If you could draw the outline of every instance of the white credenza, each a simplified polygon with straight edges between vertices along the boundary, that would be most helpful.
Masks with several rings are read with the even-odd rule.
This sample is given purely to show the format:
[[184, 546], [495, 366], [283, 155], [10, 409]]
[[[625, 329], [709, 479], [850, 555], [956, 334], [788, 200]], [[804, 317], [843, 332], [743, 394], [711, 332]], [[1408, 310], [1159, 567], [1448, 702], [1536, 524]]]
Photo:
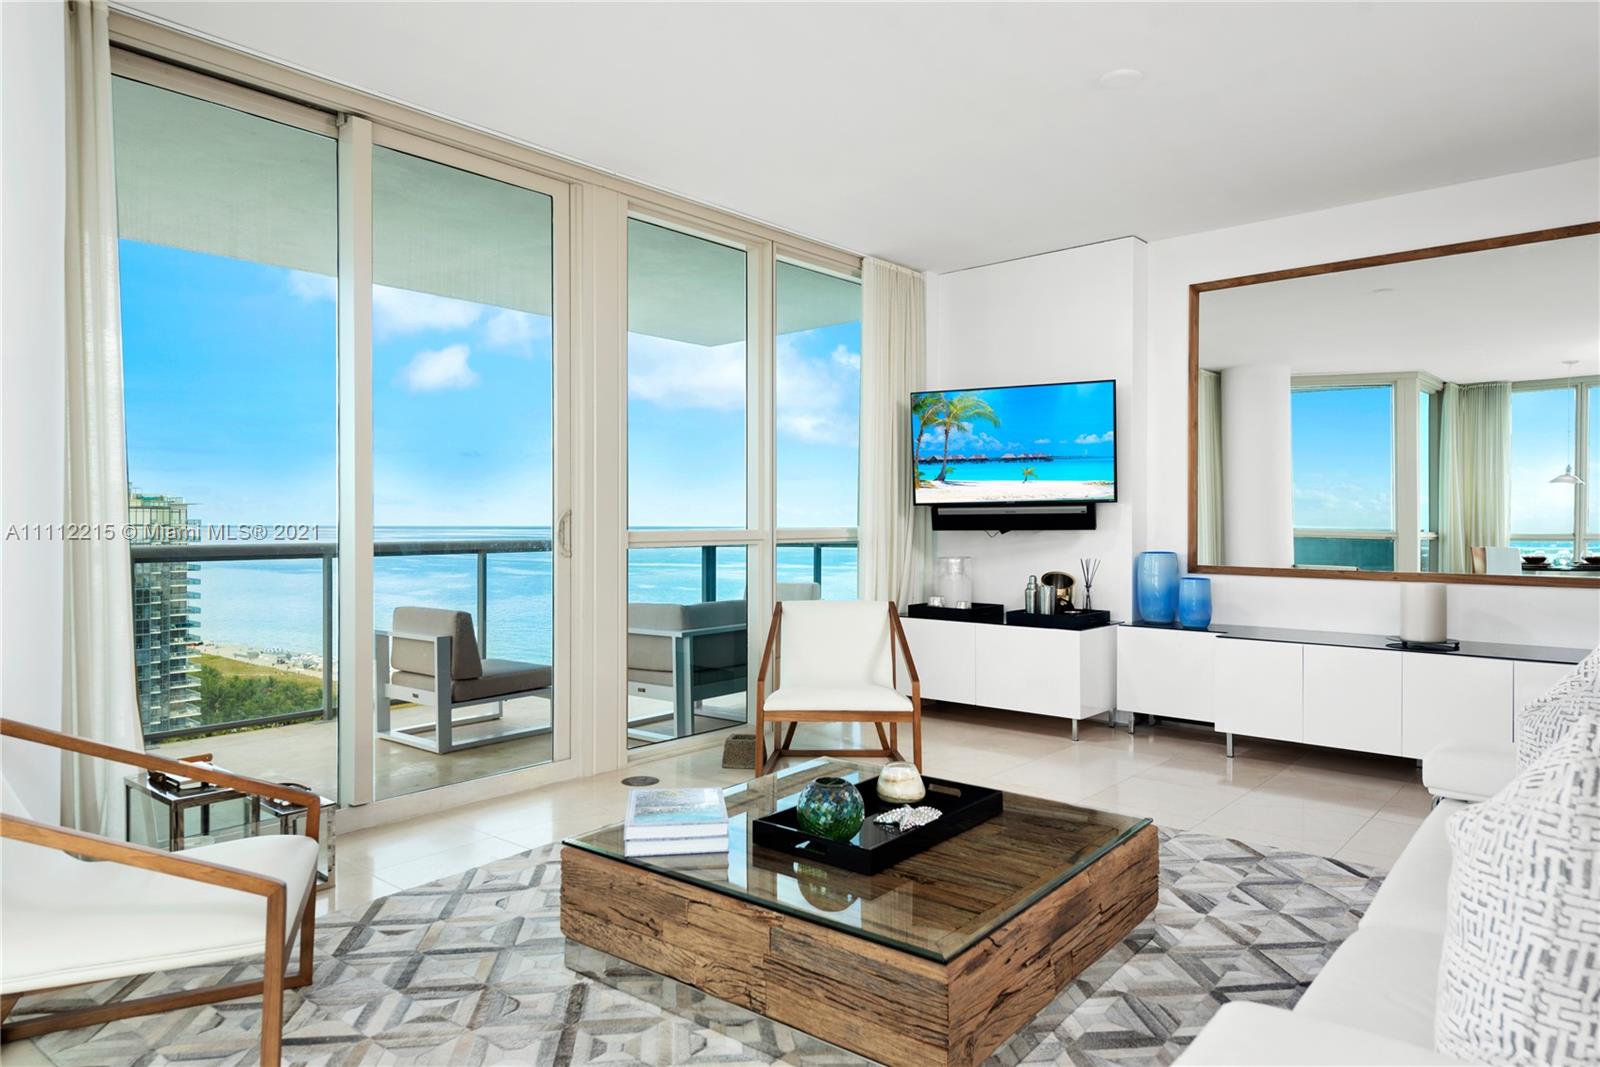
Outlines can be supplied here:
[[1072, 719], [1076, 721], [1112, 711], [1117, 704], [1116, 671], [1118, 627], [1108, 626], [1084, 631], [925, 619], [906, 617], [902, 622], [920, 678], [924, 698]]
[[1386, 649], [1384, 638], [1367, 635], [1280, 631], [1263, 628], [1215, 626], [1209, 632], [1123, 625], [1118, 631], [1118, 710], [1208, 723], [1231, 737], [1235, 734], [1382, 754], [1419, 758], [1446, 739], [1503, 745], [1513, 741], [1515, 710], [1541, 695], [1573, 669], [1582, 651], [1465, 644], [1461, 652], [1447, 654]]

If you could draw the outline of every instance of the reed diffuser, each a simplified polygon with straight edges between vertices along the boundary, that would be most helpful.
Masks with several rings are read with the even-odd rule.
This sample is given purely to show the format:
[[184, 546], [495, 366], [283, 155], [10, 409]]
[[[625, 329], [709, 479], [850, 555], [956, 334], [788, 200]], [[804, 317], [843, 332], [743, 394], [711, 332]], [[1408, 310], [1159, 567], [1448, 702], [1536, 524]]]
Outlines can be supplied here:
[[1081, 610], [1086, 611], [1092, 610], [1092, 584], [1099, 570], [1101, 561], [1095, 558], [1080, 559], [1080, 566], [1083, 576], [1083, 601]]

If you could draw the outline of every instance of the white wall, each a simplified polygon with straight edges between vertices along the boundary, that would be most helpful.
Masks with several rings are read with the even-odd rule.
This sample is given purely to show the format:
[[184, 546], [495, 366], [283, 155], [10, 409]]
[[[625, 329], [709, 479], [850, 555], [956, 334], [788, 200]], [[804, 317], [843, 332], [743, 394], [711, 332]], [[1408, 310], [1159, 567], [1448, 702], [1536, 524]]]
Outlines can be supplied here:
[[1125, 618], [1130, 608], [1131, 562], [1141, 483], [1143, 425], [1141, 391], [1145, 246], [1132, 238], [928, 277], [928, 364], [925, 388], [948, 389], [1110, 378], [1118, 381], [1119, 502], [1099, 505], [1097, 529], [1090, 531], [1017, 531], [994, 537], [980, 531], [937, 531], [936, 554], [974, 556], [976, 599], [1020, 607], [1027, 576], [1057, 569], [1079, 575], [1079, 558], [1098, 557], [1104, 562], [1094, 587], [1095, 604]]
[[[1148, 502], [1146, 540], [1136, 546], [1183, 550], [1187, 543], [1187, 288], [1191, 283], [1600, 219], [1600, 161], [1587, 161], [1157, 242], [1149, 244], [1148, 391], [1144, 424], [1149, 427], [1149, 461], [1143, 477]], [[1215, 617], [1217, 621], [1363, 632], [1395, 632], [1399, 622], [1399, 591], [1389, 582], [1214, 576]], [[1592, 647], [1600, 642], [1600, 592], [1557, 588], [1453, 585], [1449, 590], [1449, 628], [1455, 638]]]
[[[62, 674], [62, 554], [59, 540], [13, 540], [7, 533], [13, 525], [59, 523], [63, 512], [64, 369], [65, 5], [56, 3], [0, 3], [0, 190], [0, 714], [46, 726], [59, 727]], [[7, 743], [0, 750], [5, 778], [35, 816], [52, 821], [59, 811], [59, 762], [37, 746]]]

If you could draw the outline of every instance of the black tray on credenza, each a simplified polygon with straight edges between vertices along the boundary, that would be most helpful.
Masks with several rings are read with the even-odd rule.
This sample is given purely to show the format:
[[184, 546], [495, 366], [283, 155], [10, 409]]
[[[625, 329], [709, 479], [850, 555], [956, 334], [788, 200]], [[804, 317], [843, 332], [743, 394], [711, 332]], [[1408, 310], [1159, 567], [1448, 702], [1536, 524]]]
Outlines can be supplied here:
[[1006, 625], [1073, 630], [1087, 630], [1111, 625], [1110, 612], [1105, 610], [1091, 609], [1051, 614], [1032, 613], [1021, 610], [1008, 611], [1005, 617]]
[[1006, 612], [1003, 604], [976, 602], [968, 608], [958, 608], [929, 605], [925, 603], [912, 604], [907, 607], [907, 617], [937, 620], [1000, 624], [1005, 622]]

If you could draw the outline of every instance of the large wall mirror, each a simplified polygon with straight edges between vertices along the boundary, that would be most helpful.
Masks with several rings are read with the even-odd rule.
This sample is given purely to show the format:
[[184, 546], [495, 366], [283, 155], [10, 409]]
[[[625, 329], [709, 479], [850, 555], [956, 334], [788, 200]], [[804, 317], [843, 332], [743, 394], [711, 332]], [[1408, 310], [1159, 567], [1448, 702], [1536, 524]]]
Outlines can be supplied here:
[[1447, 581], [1600, 584], [1600, 223], [1595, 223], [1191, 286], [1190, 561], [1196, 571]]

